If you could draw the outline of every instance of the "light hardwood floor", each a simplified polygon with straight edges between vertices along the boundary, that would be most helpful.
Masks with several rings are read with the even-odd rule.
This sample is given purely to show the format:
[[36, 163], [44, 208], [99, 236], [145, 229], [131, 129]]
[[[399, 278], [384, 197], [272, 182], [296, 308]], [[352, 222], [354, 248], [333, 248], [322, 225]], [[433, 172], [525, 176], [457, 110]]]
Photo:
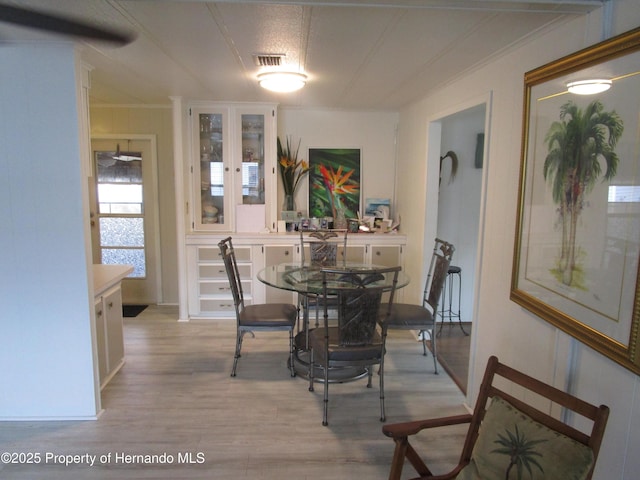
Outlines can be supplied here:
[[[7, 480], [22, 479], [271, 479], [314, 479], [387, 478], [393, 447], [392, 441], [382, 435], [379, 417], [379, 394], [376, 380], [372, 389], [366, 389], [366, 380], [330, 386], [329, 427], [322, 427], [322, 387], [309, 393], [306, 379], [290, 377], [286, 364], [288, 341], [285, 333], [256, 333], [256, 338], [246, 337], [236, 379], [230, 377], [235, 335], [234, 321], [193, 321], [179, 324], [175, 308], [150, 306], [138, 317], [125, 319], [126, 365], [103, 391], [103, 413], [97, 421], [73, 422], [0, 422], [0, 452], [39, 453], [43, 456], [39, 465], [0, 465], [0, 478]], [[465, 412], [463, 395], [446, 373], [433, 374], [431, 358], [423, 358], [421, 346], [411, 332], [391, 331], [387, 346], [385, 387], [388, 423]], [[452, 427], [445, 432], [423, 437], [430, 444], [428, 460], [435, 466], [444, 469], [456, 462], [464, 428]], [[54, 465], [44, 457], [47, 452], [59, 455], [96, 455], [96, 465]], [[134, 463], [126, 463], [121, 455], [136, 455]], [[184, 463], [190, 453], [194, 463]], [[145, 455], [168, 455], [150, 459]]]

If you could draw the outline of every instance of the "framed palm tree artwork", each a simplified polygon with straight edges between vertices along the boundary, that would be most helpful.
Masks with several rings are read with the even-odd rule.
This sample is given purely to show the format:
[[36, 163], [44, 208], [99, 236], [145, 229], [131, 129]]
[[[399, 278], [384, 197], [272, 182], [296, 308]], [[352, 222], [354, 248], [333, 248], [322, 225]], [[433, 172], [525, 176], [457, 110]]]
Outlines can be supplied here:
[[361, 182], [361, 150], [354, 148], [309, 148], [309, 216], [317, 218], [332, 217], [336, 228], [347, 228], [347, 219], [356, 218], [360, 210]]
[[640, 286], [638, 281], [640, 249], [640, 86], [640, 27], [526, 73], [524, 79], [525, 95], [521, 167], [513, 268], [510, 299], [634, 372], [640, 375]]

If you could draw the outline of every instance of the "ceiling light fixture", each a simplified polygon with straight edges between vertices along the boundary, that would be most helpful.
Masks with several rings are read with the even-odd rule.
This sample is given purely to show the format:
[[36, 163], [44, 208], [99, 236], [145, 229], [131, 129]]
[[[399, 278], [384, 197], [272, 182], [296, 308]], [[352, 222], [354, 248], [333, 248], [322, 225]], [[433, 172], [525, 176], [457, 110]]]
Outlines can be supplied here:
[[605, 91], [609, 89], [612, 84], [612, 80], [600, 79], [593, 79], [589, 80], [586, 80], [571, 82], [567, 84], [567, 90], [571, 93], [582, 95], [590, 95], [600, 93]]
[[304, 87], [308, 77], [304, 74], [296, 72], [278, 71], [270, 71], [258, 74], [258, 81], [262, 87], [268, 90], [281, 93], [286, 93], [296, 91]]

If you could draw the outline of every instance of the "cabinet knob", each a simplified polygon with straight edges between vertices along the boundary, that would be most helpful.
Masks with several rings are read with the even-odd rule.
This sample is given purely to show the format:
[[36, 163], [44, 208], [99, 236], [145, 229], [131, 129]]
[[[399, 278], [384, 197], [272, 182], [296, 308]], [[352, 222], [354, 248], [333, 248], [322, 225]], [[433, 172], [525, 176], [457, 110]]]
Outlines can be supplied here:
[[102, 310], [98, 310], [96, 313], [96, 314], [98, 317], [102, 316], [102, 312], [103, 314]]
[[380, 251], [376, 251], [376, 255], [379, 256], [381, 255], [381, 252]]
[[284, 253], [285, 256], [288, 256], [289, 255], [289, 251], [287, 249]]
[[109, 308], [113, 308], [113, 302], [109, 302], [108, 305]]
[[240, 172], [242, 170], [239, 168], [240, 167], [236, 168], [236, 172]]

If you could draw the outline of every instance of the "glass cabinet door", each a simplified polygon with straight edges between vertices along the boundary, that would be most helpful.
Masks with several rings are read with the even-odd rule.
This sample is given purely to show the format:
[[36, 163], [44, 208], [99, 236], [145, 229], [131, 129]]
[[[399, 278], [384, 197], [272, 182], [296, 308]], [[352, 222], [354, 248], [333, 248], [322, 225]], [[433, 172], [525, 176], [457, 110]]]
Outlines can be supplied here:
[[[249, 212], [253, 215], [264, 210], [265, 224], [275, 229], [275, 215], [270, 209], [276, 191], [274, 162], [276, 149], [275, 127], [277, 123], [274, 107], [264, 105], [248, 106], [201, 104], [189, 109], [193, 153], [191, 165], [193, 209], [189, 208], [191, 231], [232, 231], [238, 224], [237, 211]], [[237, 207], [255, 205], [255, 207]]]
[[226, 154], [226, 133], [223, 113], [206, 113], [198, 112], [196, 120], [199, 129], [198, 142], [200, 163], [199, 161], [200, 198], [193, 199], [200, 204], [196, 211], [199, 216], [196, 220], [201, 226], [224, 226], [226, 214], [226, 209], [231, 208], [227, 201], [229, 184], [227, 179], [229, 168], [225, 166]]
[[265, 199], [265, 117], [263, 114], [240, 114], [242, 169], [242, 204], [265, 204]]

